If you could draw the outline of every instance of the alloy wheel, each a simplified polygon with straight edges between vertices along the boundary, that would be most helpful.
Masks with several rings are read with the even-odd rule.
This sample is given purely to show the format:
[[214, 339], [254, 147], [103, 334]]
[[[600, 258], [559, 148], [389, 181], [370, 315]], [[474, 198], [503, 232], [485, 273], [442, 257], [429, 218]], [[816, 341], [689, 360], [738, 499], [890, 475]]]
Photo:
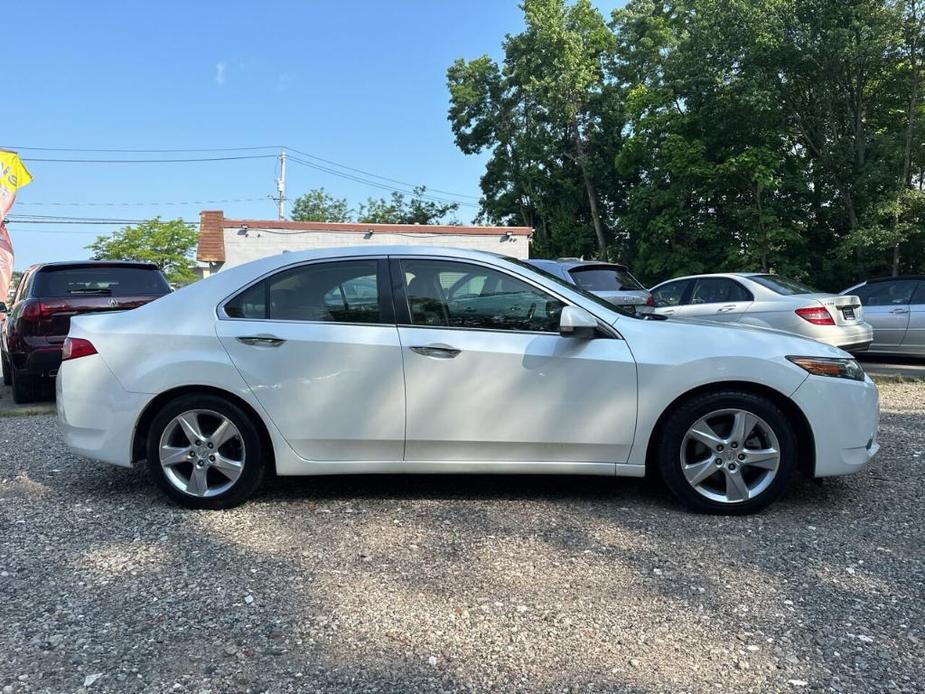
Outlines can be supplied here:
[[760, 417], [743, 409], [724, 409], [714, 411], [698, 419], [688, 430], [682, 442], [680, 460], [685, 479], [698, 493], [712, 501], [729, 504], [740, 503], [756, 497], [769, 487], [780, 467], [781, 455], [778, 439], [772, 428]]
[[182, 412], [169, 422], [161, 435], [158, 448], [160, 464], [169, 483], [179, 491], [195, 497], [211, 497], [219, 495], [230, 489], [240, 477], [245, 465], [245, 447], [243, 437], [235, 424], [227, 417], [213, 410], [198, 409]]

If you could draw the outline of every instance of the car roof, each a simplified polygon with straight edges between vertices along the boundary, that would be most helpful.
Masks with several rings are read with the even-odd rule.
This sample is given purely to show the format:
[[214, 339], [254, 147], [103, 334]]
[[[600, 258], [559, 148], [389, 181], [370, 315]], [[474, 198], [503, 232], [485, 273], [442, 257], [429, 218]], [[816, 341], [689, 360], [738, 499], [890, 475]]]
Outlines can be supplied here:
[[904, 280], [914, 280], [925, 281], [925, 275], [920, 275], [911, 274], [907, 275], [890, 276], [871, 278], [861, 283], [871, 284], [891, 281]]
[[29, 269], [59, 268], [72, 266], [75, 267], [90, 267], [94, 266], [107, 267], [128, 267], [149, 268], [158, 269], [157, 265], [153, 263], [145, 261], [111, 260], [76, 260], [72, 261], [56, 261], [31, 265]]
[[685, 280], [704, 278], [750, 278], [760, 276], [771, 275], [774, 273], [752, 272], [731, 272], [729, 273], [708, 273], [676, 277], [660, 282], [657, 286], [671, 282]]

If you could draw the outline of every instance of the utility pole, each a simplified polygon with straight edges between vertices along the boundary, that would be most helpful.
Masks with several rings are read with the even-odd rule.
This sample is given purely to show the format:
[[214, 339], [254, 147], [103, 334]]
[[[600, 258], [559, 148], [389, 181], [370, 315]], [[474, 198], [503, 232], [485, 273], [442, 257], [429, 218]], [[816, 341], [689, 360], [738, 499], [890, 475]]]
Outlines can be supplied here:
[[280, 169], [280, 175], [277, 181], [277, 185], [278, 195], [277, 199], [278, 205], [278, 216], [279, 220], [285, 220], [285, 201], [286, 179], [286, 152], [282, 148], [279, 155]]

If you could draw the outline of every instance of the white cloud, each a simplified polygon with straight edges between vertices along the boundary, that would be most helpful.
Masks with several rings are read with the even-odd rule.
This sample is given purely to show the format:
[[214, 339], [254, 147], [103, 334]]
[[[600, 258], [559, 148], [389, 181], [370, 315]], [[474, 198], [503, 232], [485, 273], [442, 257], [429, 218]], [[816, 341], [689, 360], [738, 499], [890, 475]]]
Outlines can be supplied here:
[[218, 62], [215, 66], [215, 83], [220, 87], [224, 85], [226, 77], [226, 62]]

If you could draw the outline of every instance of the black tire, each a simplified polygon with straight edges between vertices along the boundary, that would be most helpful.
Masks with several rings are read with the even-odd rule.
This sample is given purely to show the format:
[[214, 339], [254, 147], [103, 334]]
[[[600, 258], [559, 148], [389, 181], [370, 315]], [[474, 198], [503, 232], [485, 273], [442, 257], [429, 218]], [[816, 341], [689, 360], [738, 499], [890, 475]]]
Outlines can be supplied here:
[[4, 353], [0, 357], [0, 361], [2, 361], [3, 379], [3, 384], [6, 386], [12, 386], [12, 378], [11, 365], [8, 359]]
[[[675, 497], [694, 512], [733, 515], [743, 515], [758, 512], [778, 498], [788, 487], [797, 463], [797, 439], [794, 427], [778, 406], [767, 398], [747, 392], [735, 391], [724, 391], [697, 396], [683, 403], [669, 414], [661, 429], [656, 451], [658, 470], [663, 480]], [[700, 419], [714, 412], [728, 409], [742, 410], [762, 418], [777, 438], [780, 454], [776, 475], [765, 489], [747, 500], [733, 502], [713, 500], [699, 493], [688, 481], [682, 468], [682, 445], [689, 429]]]
[[[212, 510], [232, 508], [242, 503], [252, 496], [262, 484], [267, 462], [271, 457], [264, 444], [256, 425], [248, 414], [232, 402], [216, 395], [206, 394], [188, 394], [172, 400], [162, 407], [151, 423], [147, 439], [147, 462], [149, 473], [161, 490], [176, 503], [187, 508]], [[192, 495], [181, 490], [170, 482], [160, 462], [159, 452], [161, 436], [175, 417], [190, 410], [210, 410], [226, 417], [236, 426], [241, 435], [244, 447], [243, 468], [240, 475], [230, 488], [214, 496], [205, 497]]]
[[27, 404], [35, 401], [37, 397], [38, 383], [38, 379], [36, 376], [21, 374], [14, 369], [10, 369], [11, 377], [12, 396], [15, 403], [20, 404]]

